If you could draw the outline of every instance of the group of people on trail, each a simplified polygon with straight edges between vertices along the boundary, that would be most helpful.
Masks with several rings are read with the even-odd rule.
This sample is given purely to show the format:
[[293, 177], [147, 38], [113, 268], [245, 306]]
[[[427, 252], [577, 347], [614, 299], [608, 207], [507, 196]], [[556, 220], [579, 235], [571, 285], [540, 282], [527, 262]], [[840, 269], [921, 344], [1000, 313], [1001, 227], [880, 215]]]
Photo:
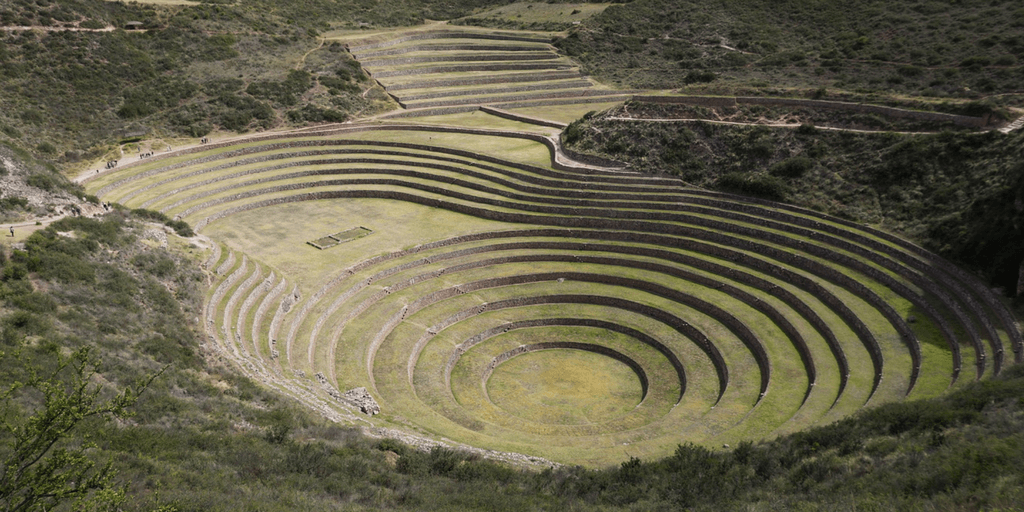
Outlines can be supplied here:
[[205, 144], [209, 142], [209, 139], [204, 137], [205, 138], [201, 138], [200, 141], [201, 144]]
[[116, 167], [118, 164], [118, 160], [110, 160], [112, 161], [108, 161], [106, 165], [106, 168], [109, 169]]
[[147, 152], [149, 153], [140, 154], [139, 156], [140, 160], [146, 158], [153, 156], [154, 153], [152, 152]]

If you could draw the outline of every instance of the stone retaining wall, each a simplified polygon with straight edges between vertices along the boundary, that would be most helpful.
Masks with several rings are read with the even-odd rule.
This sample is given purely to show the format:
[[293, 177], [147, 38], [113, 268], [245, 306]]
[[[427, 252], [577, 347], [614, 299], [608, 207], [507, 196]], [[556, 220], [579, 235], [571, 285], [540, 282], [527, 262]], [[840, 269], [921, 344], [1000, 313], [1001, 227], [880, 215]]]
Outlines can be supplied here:
[[508, 103], [500, 103], [493, 106], [506, 109], [521, 108], [527, 108], [543, 106], [568, 105], [573, 104], [606, 103], [621, 101], [626, 101], [630, 97], [628, 93], [605, 96], [584, 97], [568, 100], [564, 99], [560, 100], [556, 99], [548, 100], [514, 102]]
[[220, 244], [216, 242], [212, 242], [212, 251], [210, 256], [203, 264], [203, 268], [208, 270], [218, 261], [222, 253]]
[[631, 100], [639, 102], [663, 104], [683, 104], [704, 106], [711, 107], [733, 107], [737, 105], [736, 97], [700, 96], [665, 96], [643, 95], [635, 95]]
[[[263, 322], [265, 316], [272, 306], [275, 300], [283, 294], [288, 283], [282, 278], [263, 298], [254, 315], [251, 330], [251, 339], [255, 351], [259, 353], [260, 340]], [[267, 348], [269, 353], [270, 345], [268, 338], [267, 343]], [[271, 277], [276, 277], [272, 271]]]
[[[342, 198], [375, 198], [407, 201], [505, 222], [550, 225], [574, 228], [607, 229], [621, 229], [659, 233], [667, 231], [672, 235], [707, 239], [715, 244], [732, 245], [744, 250], [768, 255], [773, 258], [806, 270], [851, 291], [880, 311], [901, 335], [901, 339], [908, 345], [914, 365], [911, 376], [911, 389], [916, 380], [920, 364], [920, 349], [915, 336], [903, 320], [889, 305], [863, 285], [835, 269], [786, 251], [768, 249], [762, 244], [681, 226], [677, 227], [663, 224], [628, 221], [609, 222], [602, 219], [548, 217], [490, 210], [397, 191], [338, 190], [307, 193], [253, 202], [233, 207], [211, 215], [198, 223], [198, 229], [213, 221], [235, 213], [272, 205], [300, 201]], [[881, 368], [881, 357], [877, 344], [865, 345], [876, 363], [876, 368]], [[723, 256], [734, 261], [744, 260], [742, 254], [728, 249]], [[875, 339], [864, 326], [864, 331], [858, 333], [862, 339]], [[713, 252], [723, 252], [718, 245], [705, 244]], [[763, 262], [754, 262], [752, 266], [772, 267]], [[840, 301], [833, 304], [836, 308], [846, 308]], [[863, 326], [862, 322], [855, 322], [854, 328]]]
[[519, 63], [513, 63], [499, 64], [477, 64], [437, 66], [379, 71], [370, 73], [375, 79], [405, 76], [410, 76], [426, 74], [456, 73], [467, 72], [483, 72], [529, 70], [565, 70], [572, 69], [571, 65], [562, 62], [540, 63], [531, 63], [527, 62]]
[[[593, 83], [584, 79], [561, 82], [543, 82], [530, 85], [509, 86], [483, 89], [464, 89], [425, 93], [412, 95], [398, 96], [400, 102], [412, 102], [420, 100], [473, 95], [490, 95], [505, 94], [517, 92], [560, 89], [575, 88], [589, 88], [593, 86]], [[563, 128], [565, 123], [560, 123]]]
[[[271, 289], [274, 284], [275, 278], [275, 274], [271, 271], [267, 277], [249, 293], [239, 309], [235, 320], [235, 336], [246, 355], [252, 352], [242, 340], [244, 336], [246, 327], [245, 322], [249, 312]], [[255, 340], [255, 336], [250, 336], [250, 340]], [[258, 349], [254, 343], [253, 350]], [[251, 329], [251, 325], [247, 326]]]
[[395, 49], [364, 52], [352, 51], [352, 55], [358, 60], [395, 55], [399, 55], [407, 53], [432, 51], [436, 52], [451, 51], [490, 51], [513, 52], [530, 52], [551, 48], [548, 44], [544, 42], [545, 46], [541, 47], [534, 45], [484, 45], [462, 44], [432, 44], [412, 45]]
[[1021, 362], [1021, 356], [1024, 351], [1024, 343], [1019, 327], [1005, 307], [981, 282], [958, 267], [918, 246], [889, 233], [845, 219], [831, 217], [819, 212], [791, 205], [726, 193], [694, 189], [690, 193], [713, 197], [723, 197], [738, 204], [744, 203], [764, 206], [771, 209], [798, 213], [804, 216], [817, 218], [859, 230], [885, 240], [922, 259], [911, 265], [921, 269], [939, 269], [952, 276], [972, 291], [975, 296], [980, 297], [985, 304], [1000, 317], [1006, 331], [1010, 335], [1017, 362]]
[[[527, 248], [551, 248], [571, 250], [590, 250], [606, 252], [618, 251], [655, 257], [660, 256], [655, 252], [665, 252], [631, 246], [597, 246], [593, 244], [537, 242], [524, 242], [526, 243], [504, 244], [499, 247], [488, 246], [466, 249], [445, 255], [438, 255], [390, 268], [366, 280], [366, 284], [401, 270], [406, 270], [413, 267], [464, 255], [496, 250], [507, 250]], [[758, 286], [753, 284], [760, 289], [773, 289], [773, 294], [780, 296], [787, 302], [804, 311], [803, 316], [818, 320], [813, 322], [825, 334], [826, 340], [832, 339], [830, 346], [838, 356], [841, 380], [844, 384], [847, 376], [847, 368], [842, 351], [838, 347], [831, 332], [815, 314], [809, 310], [808, 306], [794, 297], [787, 291], [769, 284]], [[350, 275], [355, 271], [364, 269], [371, 265], [422, 250], [446, 246], [467, 240], [452, 240], [435, 243], [400, 252], [373, 258], [347, 270], [344, 275]], [[527, 230], [520, 232], [500, 232], [488, 234], [489, 238], [494, 237], [539, 235], [552, 236], [567, 236], [565, 232], [545, 230]], [[744, 273], [731, 269], [716, 268], [712, 263], [696, 260], [696, 267], [715, 273], [727, 274]], [[457, 318], [441, 325], [428, 329], [435, 333], [449, 324], [462, 319]], [[674, 253], [667, 253], [678, 259], [685, 256]], [[836, 399], [842, 393], [842, 384]], [[443, 274], [444, 270], [434, 273], [438, 275]], [[655, 240], [643, 240], [649, 244]], [[730, 275], [731, 279], [737, 279], [736, 275]], [[479, 239], [478, 235], [467, 238]], [[585, 234], [576, 234], [576, 236], [585, 236]], [[331, 310], [336, 309], [333, 304]], [[778, 273], [778, 268], [773, 273]], [[751, 284], [750, 280], [745, 283]]]
[[[806, 252], [862, 273], [891, 289], [908, 300], [927, 314], [939, 328], [954, 355], [954, 381], [960, 370], [959, 345], [949, 323], [931, 304], [923, 299], [905, 285], [883, 272], [856, 259], [815, 244], [805, 244], [800, 240], [758, 229], [744, 227], [730, 222], [718, 221], [697, 216], [608, 209], [601, 212], [580, 208], [565, 208], [483, 198], [455, 191], [445, 187], [436, 187], [418, 183], [410, 183], [398, 180], [372, 178], [353, 180], [327, 180], [317, 183], [304, 183], [276, 186], [260, 191], [252, 191], [252, 195], [321, 186], [362, 185], [385, 185], [402, 186], [457, 199], [499, 207], [555, 215], [569, 215], [575, 218], [590, 215], [619, 219], [684, 222], [714, 230], [718, 233], [731, 232], [757, 239], [763, 239], [779, 245], [792, 247], [802, 252]], [[876, 255], [859, 246], [835, 240], [821, 232], [807, 231], [802, 235], [824, 242], [831, 242], [869, 258]], [[904, 333], [914, 336], [903, 320], [886, 302], [877, 299], [879, 309], [898, 329], [901, 323], [904, 327]], [[975, 333], [972, 339], [978, 352], [979, 369], [983, 371], [984, 351]], [[520, 201], [541, 199], [518, 196], [510, 192], [483, 189], [492, 193], [508, 197], [514, 197]], [[181, 215], [186, 216], [201, 208], [217, 204], [216, 200], [185, 210]], [[920, 359], [919, 348], [915, 342], [908, 342], [908, 347], [914, 359]], [[631, 206], [611, 203], [609, 208], [627, 208]], [[855, 282], [854, 286], [866, 292], [867, 288]], [[971, 333], [971, 325], [968, 321], [964, 326]], [[894, 271], [904, 271], [903, 267], [895, 267]], [[834, 269], [823, 270], [836, 273]]]
[[[217, 286], [206, 305], [204, 317], [206, 330], [216, 342], [217, 325], [216, 316], [221, 302], [227, 294], [231, 287], [240, 281], [248, 269], [248, 262], [247, 257], [243, 255], [240, 265]], [[221, 341], [225, 344], [229, 342], [230, 338]], [[225, 345], [223, 348], [227, 350], [230, 348]], [[224, 327], [223, 331], [227, 331]]]
[[476, 105], [470, 105], [468, 106], [459, 106], [436, 108], [429, 108], [413, 110], [398, 110], [394, 112], [379, 116], [380, 119], [392, 119], [436, 116], [458, 114], [476, 111], [479, 107]]
[[552, 40], [545, 38], [489, 33], [478, 33], [440, 30], [442, 31], [427, 31], [410, 34], [400, 37], [383, 41], [362, 43], [357, 42], [349, 43], [346, 47], [352, 52], [357, 52], [365, 50], [394, 46], [409, 41], [435, 39], [469, 39], [509, 41], [539, 43], [549, 44]]
[[390, 93], [402, 90], [415, 89], [438, 88], [477, 85], [518, 83], [582, 78], [578, 70], [569, 71], [550, 71], [535, 73], [508, 74], [474, 77], [429, 80], [400, 84], [394, 84], [385, 86], [386, 91]]
[[437, 62], [485, 62], [508, 61], [533, 61], [559, 59], [558, 55], [551, 51], [535, 53], [492, 54], [476, 53], [468, 55], [437, 55], [368, 60], [360, 62], [363, 68], [388, 67]]
[[216, 269], [215, 274], [219, 276], [223, 274], [232, 268], [236, 260], [234, 252], [229, 252], [223, 263]]
[[[537, 117], [515, 113], [489, 106], [481, 106], [480, 110], [488, 114], [510, 120], [531, 124], [556, 128], [563, 129], [568, 125], [565, 123], [544, 119]], [[591, 82], [584, 82], [588, 88]], [[510, 89], [517, 89], [515, 88], [507, 88]]]
[[[241, 347], [241, 343], [240, 336], [237, 331], [237, 327], [235, 309], [239, 302], [243, 300], [243, 296], [247, 296], [250, 291], [260, 279], [262, 276], [259, 265], [254, 263], [252, 272], [248, 278], [236, 287], [235, 291], [232, 293], [224, 307], [222, 326], [222, 330], [226, 340], [233, 340], [238, 346], [235, 350], [241, 349], [245, 353], [249, 352]], [[235, 324], [235, 329], [232, 328], [232, 324]]]
[[601, 98], [609, 96], [618, 96], [622, 94], [618, 91], [583, 89], [565, 89], [552, 92], [547, 92], [520, 94], [509, 94], [498, 96], [477, 97], [446, 99], [422, 101], [417, 103], [409, 103], [399, 102], [403, 108], [426, 108], [440, 106], [450, 106], [474, 104], [514, 103], [541, 100], [567, 98]]
[[[286, 148], [343, 145], [364, 145], [413, 149], [456, 155], [520, 169], [540, 174], [551, 173], [544, 168], [501, 159], [468, 151], [418, 144], [392, 143], [377, 141], [330, 140], [295, 140], [293, 141], [263, 144], [180, 162], [152, 169], [123, 178], [100, 189], [95, 195], [103, 196], [114, 190], [134, 181], [179, 168], [252, 154]], [[551, 154], [555, 154], [555, 145], [549, 138], [539, 134], [502, 130], [475, 129], [445, 126], [410, 125], [360, 125], [333, 130], [297, 135], [274, 135], [253, 138], [252, 143], [290, 137], [302, 137], [325, 136], [341, 133], [368, 131], [420, 131], [484, 135], [526, 139], [541, 143], [548, 147]], [[589, 175], [602, 175], [615, 181], [642, 184], [677, 182], [655, 177], [643, 177], [637, 174], [632, 177], [624, 177], [621, 172], [611, 172], [554, 164], [555, 169]], [[190, 148], [179, 152], [176, 156], [206, 151], [210, 146]], [[467, 111], [477, 110], [477, 106], [463, 107]], [[223, 143], [214, 146], [226, 146], [232, 143]], [[229, 162], [226, 166], [236, 165]]]
[[[680, 392], [676, 401], [678, 403], [685, 394], [687, 383], [685, 371], [680, 360], [668, 347], [656, 339], [642, 332], [632, 328], [611, 322], [601, 320], [580, 318], [542, 318], [509, 322], [474, 335], [457, 345], [449, 359], [444, 372], [446, 387], [450, 387], [451, 373], [461, 355], [474, 346], [492, 337], [518, 329], [553, 326], [568, 326], [591, 327], [612, 331], [628, 336], [660, 352], [668, 361], [676, 372], [680, 388]], [[509, 305], [506, 301], [488, 304], [488, 312], [503, 309]], [[648, 389], [648, 382], [643, 382], [643, 392], [645, 397]], [[585, 344], [591, 346], [596, 346], [591, 344]]]

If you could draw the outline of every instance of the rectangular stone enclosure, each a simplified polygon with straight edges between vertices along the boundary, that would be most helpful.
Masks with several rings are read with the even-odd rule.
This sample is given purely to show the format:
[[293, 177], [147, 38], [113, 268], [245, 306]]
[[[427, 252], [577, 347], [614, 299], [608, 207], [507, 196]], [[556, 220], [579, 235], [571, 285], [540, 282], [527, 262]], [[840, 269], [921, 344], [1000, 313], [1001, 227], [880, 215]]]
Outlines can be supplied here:
[[310, 245], [318, 249], [323, 250], [333, 247], [342, 243], [361, 238], [373, 233], [373, 230], [360, 226], [355, 228], [351, 228], [340, 232], [325, 236], [316, 240], [306, 242]]

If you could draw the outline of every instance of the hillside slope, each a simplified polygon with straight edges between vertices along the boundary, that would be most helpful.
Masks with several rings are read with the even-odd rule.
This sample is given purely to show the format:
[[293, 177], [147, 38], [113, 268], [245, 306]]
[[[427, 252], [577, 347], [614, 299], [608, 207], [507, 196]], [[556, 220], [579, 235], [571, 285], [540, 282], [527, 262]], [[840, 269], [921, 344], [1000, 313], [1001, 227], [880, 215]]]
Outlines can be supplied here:
[[633, 87], [674, 88], [705, 83], [711, 88], [832, 88], [852, 91], [963, 97], [1021, 91], [1024, 55], [1024, 12], [1018, 2], [977, 0], [953, 3], [921, 1], [896, 3], [871, 0], [848, 2], [789, 0], [781, 2], [754, 0], [719, 0], [712, 2], [637, 0], [625, 5], [616, 5], [583, 22], [556, 45], [585, 64], [589, 72], [603, 79]]
[[[576, 122], [562, 138], [571, 148], [625, 161], [649, 172], [676, 174], [694, 185], [792, 203], [896, 232], [964, 265], [982, 271], [990, 281], [1011, 297], [1017, 294], [1018, 270], [1024, 257], [1023, 213], [1019, 206], [1024, 198], [1024, 132], [944, 133], [923, 134], [863, 133], [818, 129], [809, 124], [797, 129], [765, 126], [727, 126], [698, 121], [653, 122], [617, 120], [622, 116], [643, 114], [644, 104], [631, 104]], [[668, 117], [690, 117], [661, 107], [657, 115]]]

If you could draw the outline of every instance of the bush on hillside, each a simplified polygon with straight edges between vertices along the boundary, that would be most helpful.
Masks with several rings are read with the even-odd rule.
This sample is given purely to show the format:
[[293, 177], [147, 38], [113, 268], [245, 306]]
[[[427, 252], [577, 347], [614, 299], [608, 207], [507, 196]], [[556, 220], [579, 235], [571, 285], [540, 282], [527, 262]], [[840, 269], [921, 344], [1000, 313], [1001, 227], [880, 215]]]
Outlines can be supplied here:
[[777, 177], [753, 172], [731, 172], [720, 177], [717, 182], [717, 187], [723, 190], [766, 199], [778, 201], [784, 201], [788, 194], [788, 188], [784, 182]]

